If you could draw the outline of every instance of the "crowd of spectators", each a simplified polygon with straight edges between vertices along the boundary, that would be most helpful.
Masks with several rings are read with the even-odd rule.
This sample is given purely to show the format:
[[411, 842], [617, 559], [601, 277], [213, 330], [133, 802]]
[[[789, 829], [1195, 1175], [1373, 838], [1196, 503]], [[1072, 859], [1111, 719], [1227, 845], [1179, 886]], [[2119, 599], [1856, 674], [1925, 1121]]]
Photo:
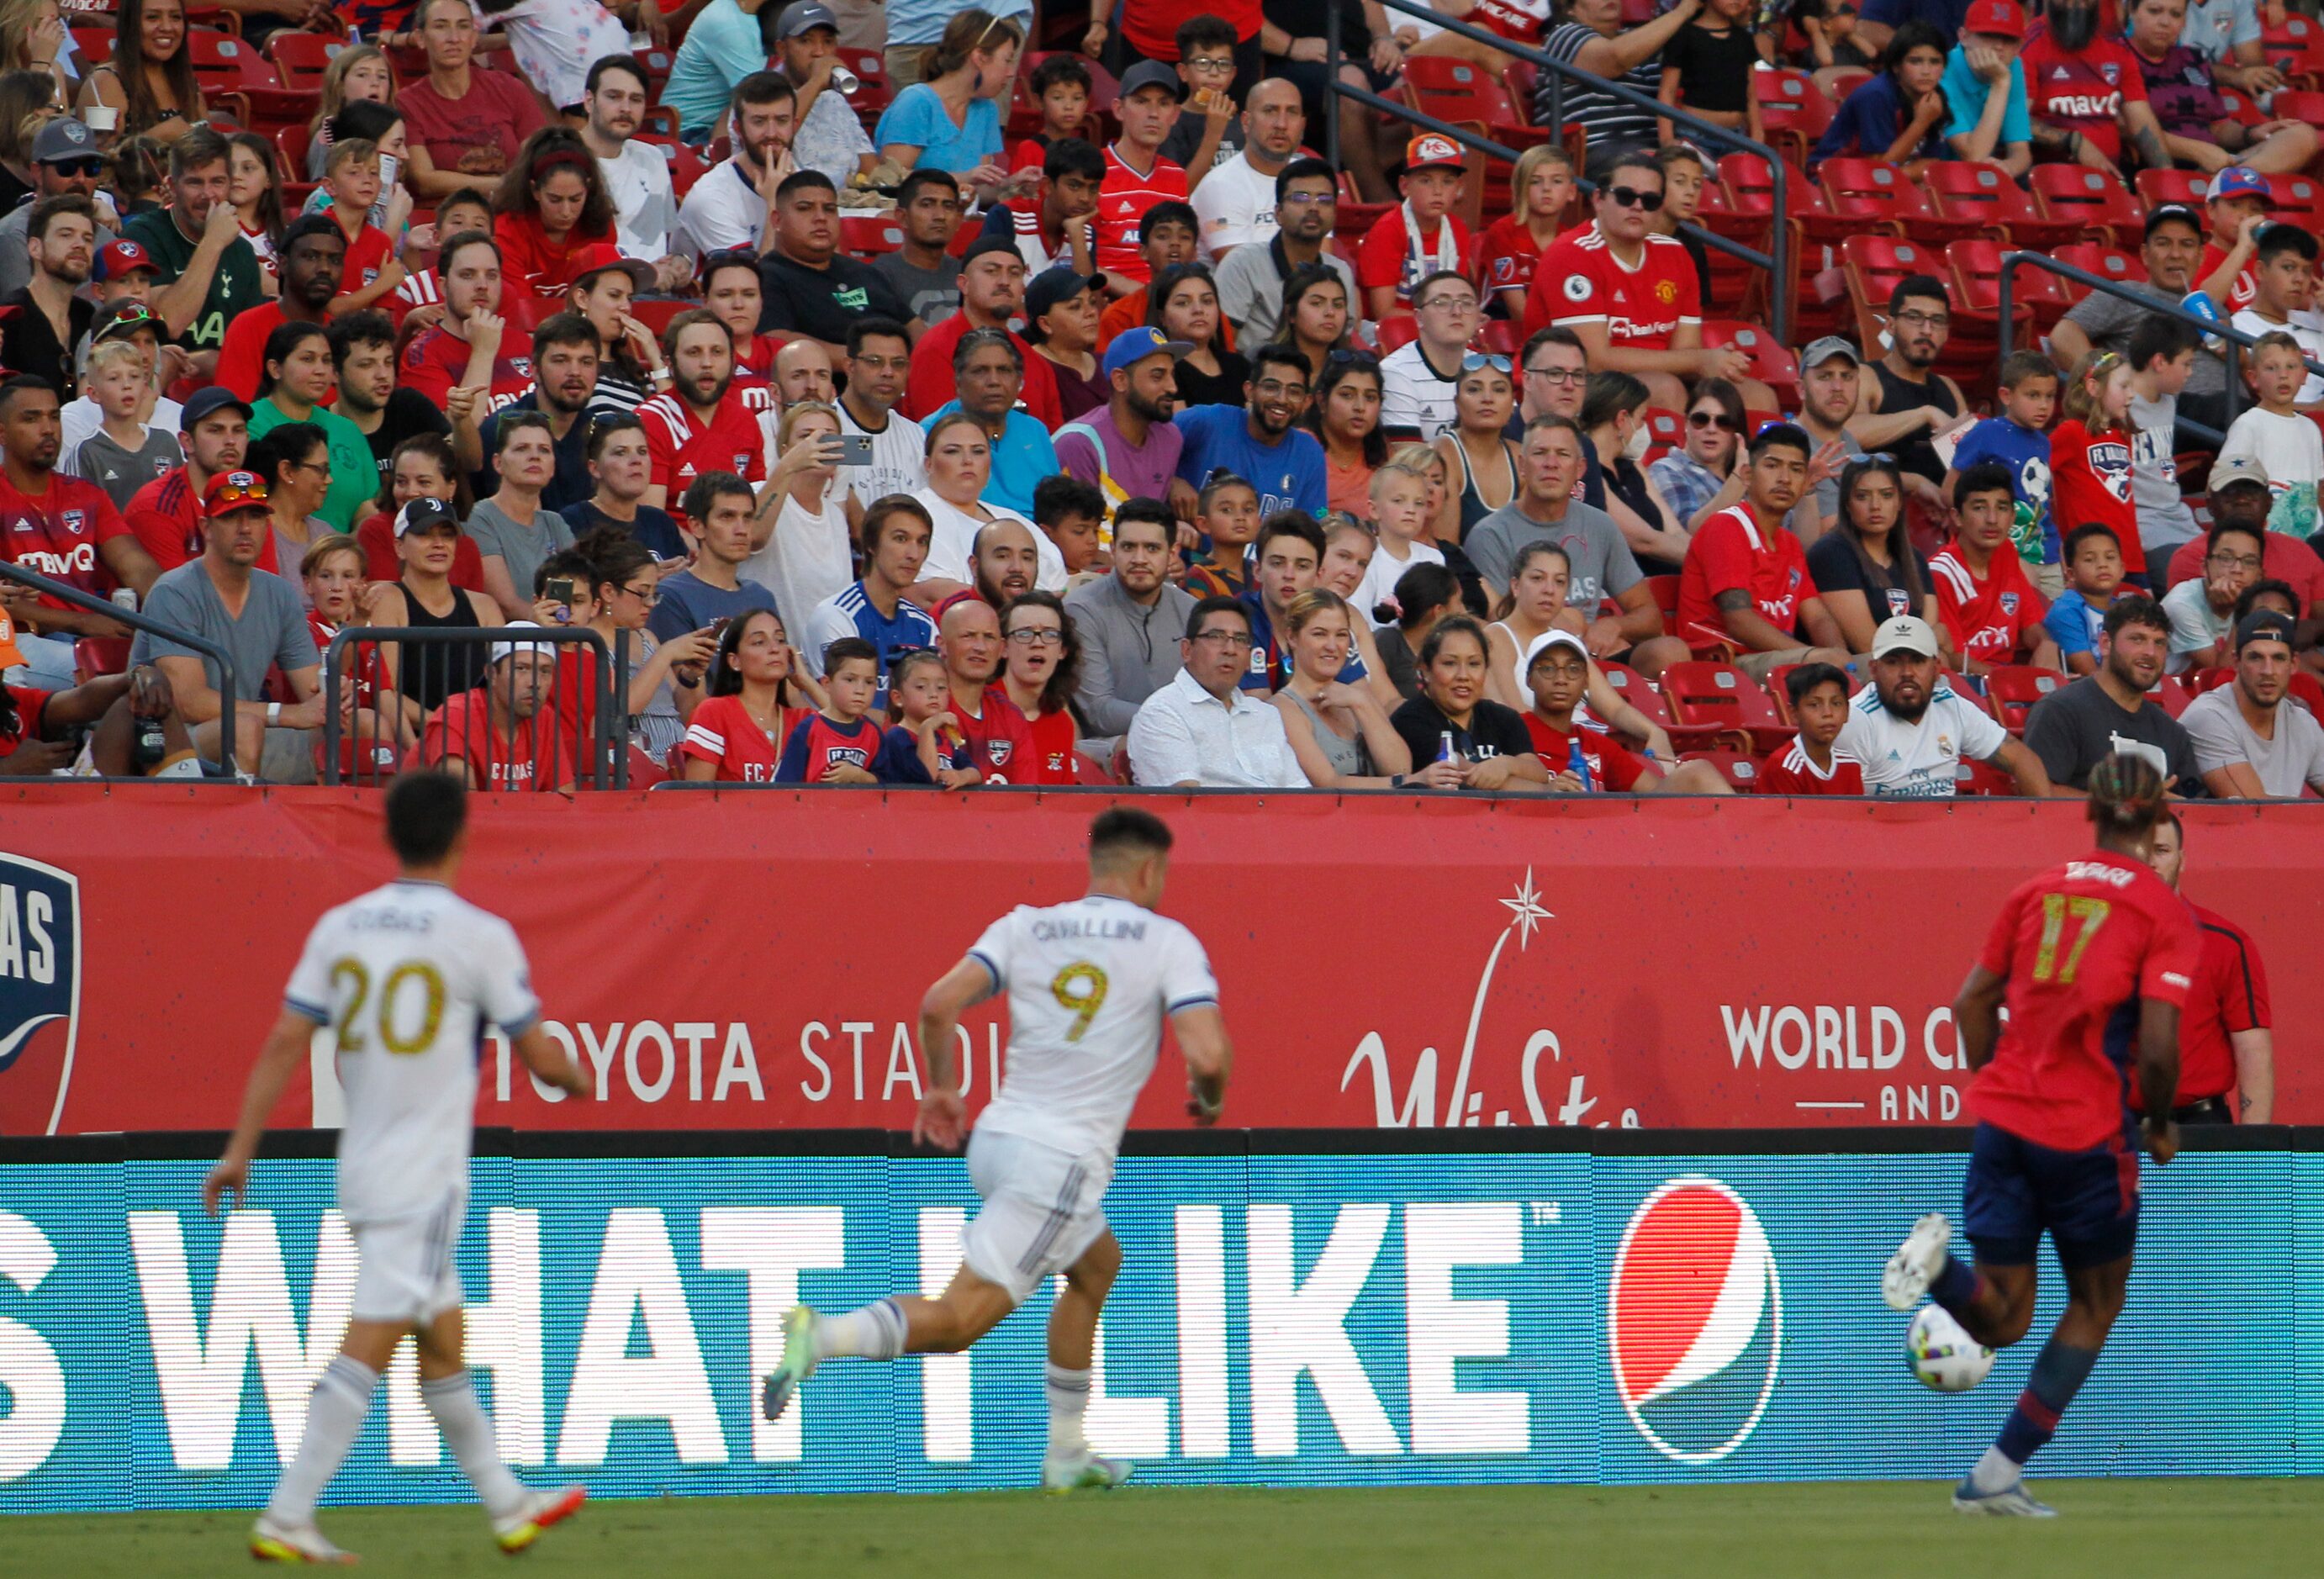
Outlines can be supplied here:
[[[252, 102], [202, 72], [176, 0], [122, 0], [0, 75], [0, 556], [163, 628], [0, 584], [10, 720], [0, 771], [199, 774], [228, 743], [240, 772], [280, 782], [455, 762], [482, 788], [557, 790], [595, 782], [624, 753], [632, 782], [1064, 784], [1531, 793], [2073, 794], [2111, 751], [2152, 753], [2183, 796], [2291, 797], [2324, 786], [2315, 537], [2324, 439], [2316, 207], [2292, 213], [2291, 187], [2319, 155], [2255, 0], [2054, 0], [2031, 18], [2012, 0], [1688, 0], [1642, 14], [1617, 0], [1438, 0], [1436, 11], [1592, 75], [1547, 75], [1533, 112], [1563, 117], [1493, 181], [1472, 145], [1329, 93], [1330, 79], [1392, 96], [1433, 57], [1500, 74], [1509, 52], [1368, 0], [1338, 0], [1345, 58], [1330, 60], [1317, 5], [1243, 0], [1199, 16], [1143, 0], [1037, 16], [1028, 0], [687, 0], [228, 5], [249, 48], [321, 67], [311, 117], [244, 130]], [[1762, 141], [1775, 66], [1828, 101], [1812, 160], [1982, 161], [2014, 183], [2042, 163], [2195, 173], [2200, 196], [2144, 207], [2134, 298], [2093, 291], [2015, 356], [1964, 365], [1960, 282], [1907, 272], [1846, 331], [1757, 357], [1711, 324], [1704, 215], [1735, 139]], [[241, 704], [227, 743], [218, 665], [177, 634], [226, 651]], [[2230, 385], [2212, 324], [2255, 337]], [[1599, 83], [1621, 81], [1688, 117], [1665, 120]]]

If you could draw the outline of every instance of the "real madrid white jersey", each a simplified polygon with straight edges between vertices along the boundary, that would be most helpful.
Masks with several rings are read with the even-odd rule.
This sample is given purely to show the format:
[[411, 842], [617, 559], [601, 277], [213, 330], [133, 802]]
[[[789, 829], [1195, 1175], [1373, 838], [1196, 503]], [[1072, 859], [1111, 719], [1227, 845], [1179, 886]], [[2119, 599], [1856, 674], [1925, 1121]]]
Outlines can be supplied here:
[[1962, 757], [1987, 761], [2009, 739], [2002, 725], [1941, 681], [1933, 689], [1926, 708], [1917, 722], [1902, 719], [1881, 704], [1876, 690], [1868, 687], [1854, 698], [1835, 744], [1836, 751], [1860, 762], [1867, 794], [1877, 798], [1951, 798], [1957, 793], [1956, 771]]
[[1064, 905], [1019, 908], [991, 925], [970, 951], [1008, 996], [1010, 1027], [1006, 1073], [1001, 1089], [977, 1122], [977, 1130], [1019, 1134], [1074, 1153], [1117, 1149], [1137, 1096], [1154, 1068], [1165, 1015], [1217, 1001], [1217, 985], [1201, 944], [1184, 925], [1121, 899], [1093, 894]]
[[530, 1027], [540, 1015], [523, 951], [511, 926], [437, 883], [406, 880], [391, 883], [327, 912], [314, 928], [284, 994], [290, 1009], [337, 1032], [337, 1073], [345, 1094], [346, 1117], [339, 1145], [338, 1200], [350, 1220], [377, 1220], [429, 1210], [450, 1189], [466, 1187], [483, 1033], [490, 1023], [513, 1038]]

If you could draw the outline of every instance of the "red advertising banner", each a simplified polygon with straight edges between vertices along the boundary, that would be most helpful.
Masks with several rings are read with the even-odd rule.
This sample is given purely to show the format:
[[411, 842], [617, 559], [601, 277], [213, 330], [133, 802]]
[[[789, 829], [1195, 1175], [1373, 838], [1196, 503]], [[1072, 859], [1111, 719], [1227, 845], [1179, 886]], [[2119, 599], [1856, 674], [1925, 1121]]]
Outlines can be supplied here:
[[[1140, 797], [1178, 836], [1167, 910], [1208, 946], [1238, 1052], [1228, 1122], [1249, 1126], [1497, 1125], [1784, 1126], [1957, 1122], [1965, 1082], [1948, 1008], [1999, 900], [2024, 876], [2089, 847], [2078, 802], [1547, 801], [1292, 794]], [[912, 1047], [919, 995], [1000, 912], [1082, 892], [1082, 837], [1104, 793], [762, 791], [479, 798], [463, 891], [516, 925], [557, 1035], [595, 1077], [594, 1100], [542, 1093], [497, 1041], [485, 1048], [480, 1122], [537, 1130], [908, 1126], [921, 1072]], [[223, 1129], [314, 918], [390, 875], [374, 797], [355, 791], [27, 786], [0, 796], [0, 1133]], [[2273, 972], [2279, 1122], [2324, 1122], [2310, 1028], [2324, 1020], [2324, 977], [2303, 968], [2324, 921], [2324, 807], [2190, 808], [2187, 892], [2248, 928]], [[321, 1036], [311, 1080], [285, 1098], [278, 1123], [335, 1123], [339, 1098]], [[992, 1090], [1006, 1039], [998, 1005], [968, 1022], [973, 1106]], [[1182, 1089], [1165, 1071], [1138, 1110], [1141, 1125], [1181, 1125]]]

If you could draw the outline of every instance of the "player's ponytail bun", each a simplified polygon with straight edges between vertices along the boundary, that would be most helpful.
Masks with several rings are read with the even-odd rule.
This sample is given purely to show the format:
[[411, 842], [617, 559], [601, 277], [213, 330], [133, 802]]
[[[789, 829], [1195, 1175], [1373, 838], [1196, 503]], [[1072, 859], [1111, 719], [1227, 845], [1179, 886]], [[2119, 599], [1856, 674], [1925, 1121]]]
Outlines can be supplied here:
[[2101, 835], [2136, 839], [2148, 834], [2166, 812], [2163, 773], [2146, 756], [2117, 752], [2103, 759], [2091, 772], [2086, 815]]

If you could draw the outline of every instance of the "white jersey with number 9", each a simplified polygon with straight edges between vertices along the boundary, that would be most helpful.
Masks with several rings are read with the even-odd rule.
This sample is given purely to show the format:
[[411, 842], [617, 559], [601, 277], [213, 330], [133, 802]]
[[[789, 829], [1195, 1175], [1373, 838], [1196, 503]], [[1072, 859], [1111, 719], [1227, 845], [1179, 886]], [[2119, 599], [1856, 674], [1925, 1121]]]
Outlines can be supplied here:
[[1022, 1135], [1068, 1152], [1116, 1150], [1137, 1098], [1154, 1068], [1165, 1015], [1217, 1001], [1217, 986], [1202, 946], [1184, 925], [1118, 897], [1092, 895], [1070, 903], [1045, 908], [1021, 907], [992, 924], [970, 951], [1008, 995], [1010, 1026], [1006, 1072], [999, 1093], [977, 1122], [978, 1130]]
[[496, 1024], [512, 1038], [532, 1025], [540, 1014], [521, 947], [510, 925], [434, 882], [399, 880], [327, 912], [316, 925], [284, 994], [288, 1008], [337, 1032], [337, 1072], [346, 1097], [346, 1122], [340, 1137], [338, 1193], [341, 1208], [351, 1220], [387, 1218], [429, 1208], [450, 1188], [466, 1188], [480, 1050], [486, 1024]]

